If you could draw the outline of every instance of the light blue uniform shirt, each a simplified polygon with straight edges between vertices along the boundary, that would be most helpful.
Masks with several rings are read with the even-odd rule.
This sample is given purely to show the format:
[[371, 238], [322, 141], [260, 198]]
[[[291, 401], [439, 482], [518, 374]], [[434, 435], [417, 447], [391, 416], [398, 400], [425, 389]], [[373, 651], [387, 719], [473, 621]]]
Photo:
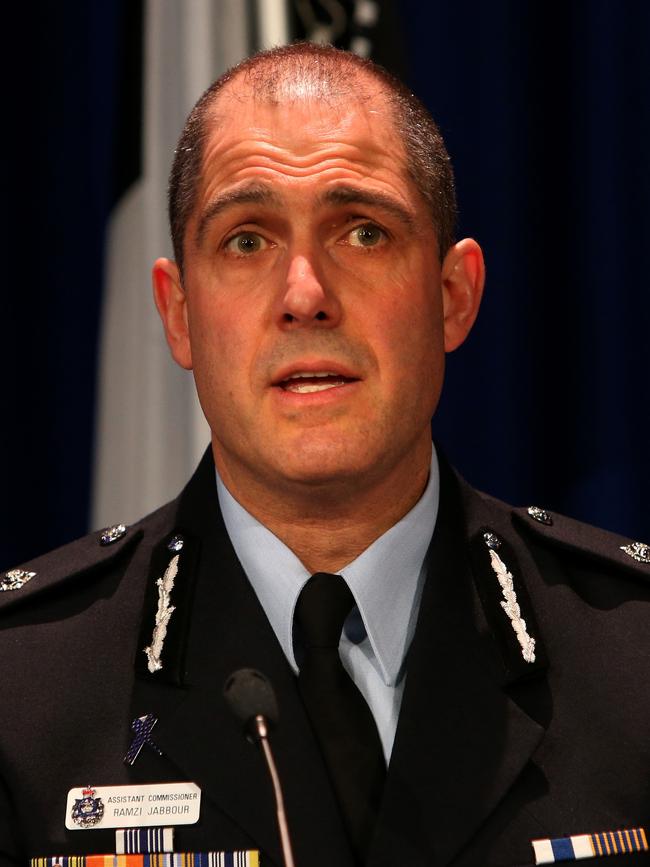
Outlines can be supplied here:
[[[358, 606], [347, 619], [339, 647], [342, 663], [368, 703], [377, 725], [386, 760], [390, 759], [405, 681], [405, 658], [414, 633], [426, 571], [425, 557], [435, 527], [439, 498], [439, 473], [436, 453], [433, 449], [428, 483], [422, 497], [402, 519], [371, 544], [361, 555], [339, 571], [346, 581]], [[218, 496], [225, 524], [235, 551], [292, 668], [298, 674], [293, 645], [293, 616], [298, 597], [310, 574], [292, 551], [278, 538], [244, 509], [231, 495], [217, 474]]]

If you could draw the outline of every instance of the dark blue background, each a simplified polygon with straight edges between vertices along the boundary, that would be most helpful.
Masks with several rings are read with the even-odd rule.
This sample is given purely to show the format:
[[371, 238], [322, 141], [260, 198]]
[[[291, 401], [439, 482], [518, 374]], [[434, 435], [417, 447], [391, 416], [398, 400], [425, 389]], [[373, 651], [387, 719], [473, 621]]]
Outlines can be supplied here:
[[[447, 385], [433, 428], [445, 450], [472, 483], [515, 503], [534, 502], [649, 541], [650, 521], [643, 499], [650, 482], [647, 454], [650, 293], [648, 273], [650, 194], [650, 5], [642, 2], [428, 2], [403, 0], [395, 5], [408, 79], [441, 124], [456, 169], [461, 210], [460, 235], [474, 235], [484, 248], [488, 270], [487, 293], [478, 325], [466, 345], [449, 358]], [[5, 31], [5, 249], [3, 259], [2, 474], [0, 566], [10, 566], [82, 533], [88, 528], [97, 337], [102, 288], [103, 229], [111, 205], [137, 169], [137, 154], [125, 157], [128, 132], [140, 110], [140, 79], [134, 56], [139, 39], [139, 2], [37, 4], [10, 12]]]
[[411, 0], [401, 4], [414, 86], [439, 120], [455, 165], [461, 210], [461, 233], [475, 236], [485, 248], [488, 275], [486, 299], [476, 329], [463, 349], [450, 357], [445, 396], [434, 426], [450, 456], [474, 484], [515, 503], [536, 502], [624, 533], [650, 538], [650, 520], [644, 498], [650, 482], [648, 453], [650, 288], [647, 263], [650, 246], [650, 5], [639, 2], [512, 2], [419, 4]]

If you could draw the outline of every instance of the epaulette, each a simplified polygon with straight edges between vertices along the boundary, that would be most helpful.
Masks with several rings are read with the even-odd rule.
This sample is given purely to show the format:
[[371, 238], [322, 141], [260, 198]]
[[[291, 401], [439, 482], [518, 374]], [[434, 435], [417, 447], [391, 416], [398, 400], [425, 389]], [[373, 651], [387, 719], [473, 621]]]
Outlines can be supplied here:
[[590, 559], [605, 562], [607, 566], [630, 571], [650, 579], [650, 545], [643, 542], [635, 541], [537, 506], [513, 509], [514, 521], [540, 540], [553, 546], [583, 555]]
[[52, 589], [79, 576], [101, 571], [132, 551], [144, 536], [145, 528], [150, 529], [152, 524], [157, 525], [164, 519], [169, 509], [169, 505], [131, 526], [116, 524], [94, 532], [34, 559], [20, 566], [0, 573], [0, 611], [19, 603], [24, 603], [36, 596]]

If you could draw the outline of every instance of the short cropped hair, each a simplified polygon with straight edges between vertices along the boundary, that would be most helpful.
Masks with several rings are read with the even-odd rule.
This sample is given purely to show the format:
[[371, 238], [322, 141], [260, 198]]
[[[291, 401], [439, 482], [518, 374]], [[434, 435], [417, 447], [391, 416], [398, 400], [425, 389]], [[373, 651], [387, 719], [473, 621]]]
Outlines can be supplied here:
[[280, 47], [255, 54], [227, 71], [206, 90], [189, 114], [175, 153], [169, 181], [169, 218], [175, 258], [182, 280], [184, 268], [184, 245], [187, 223], [195, 207], [201, 175], [205, 142], [211, 131], [208, 116], [223, 88], [236, 78], [245, 77], [256, 97], [274, 102], [295, 98], [297, 82], [301, 93], [307, 92], [324, 101], [363, 95], [363, 88], [368, 79], [379, 85], [393, 111], [393, 122], [404, 144], [407, 171], [429, 207], [438, 242], [440, 260], [454, 242], [457, 217], [457, 210], [453, 170], [441, 133], [426, 107], [404, 84], [382, 67], [369, 60], [331, 46], [303, 42]]

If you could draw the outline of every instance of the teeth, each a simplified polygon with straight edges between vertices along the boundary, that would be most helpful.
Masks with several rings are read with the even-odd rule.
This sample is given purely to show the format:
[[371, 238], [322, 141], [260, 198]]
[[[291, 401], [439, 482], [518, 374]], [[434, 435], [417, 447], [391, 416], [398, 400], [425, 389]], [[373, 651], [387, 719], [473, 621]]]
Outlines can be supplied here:
[[344, 383], [340, 381], [336, 382], [326, 383], [321, 384], [289, 385], [285, 386], [285, 390], [286, 390], [296, 393], [311, 393], [318, 392], [342, 386]]
[[300, 372], [294, 373], [287, 377], [282, 381], [287, 381], [292, 379], [303, 378], [320, 378], [338, 375], [331, 372]]

